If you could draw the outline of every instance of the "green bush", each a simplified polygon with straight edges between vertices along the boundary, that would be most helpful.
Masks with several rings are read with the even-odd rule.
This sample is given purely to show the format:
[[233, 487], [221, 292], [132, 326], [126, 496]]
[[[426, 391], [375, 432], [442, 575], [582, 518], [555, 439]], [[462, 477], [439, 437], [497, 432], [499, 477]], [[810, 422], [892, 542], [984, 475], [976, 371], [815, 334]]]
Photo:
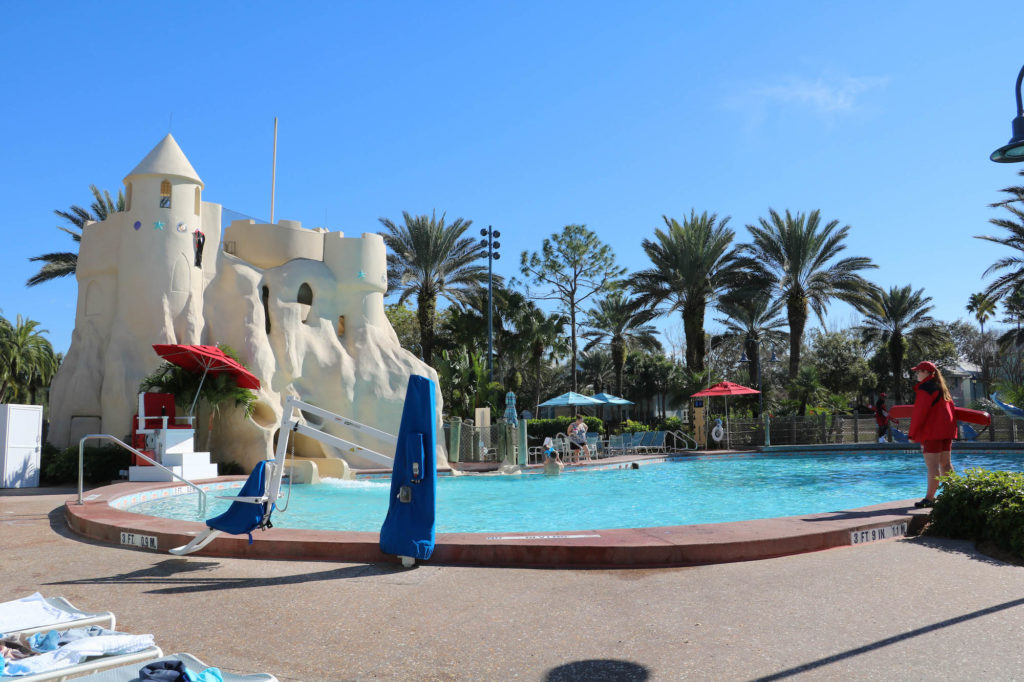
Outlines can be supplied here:
[[954, 472], [941, 478], [941, 489], [932, 512], [929, 533], [941, 536], [978, 541], [990, 541], [1000, 548], [1024, 559], [1024, 473], [968, 469], [963, 476]]
[[[91, 483], [101, 483], [119, 479], [121, 470], [129, 468], [131, 458], [129, 452], [117, 446], [85, 447], [83, 462], [83, 476], [85, 481]], [[52, 446], [48, 445], [42, 449], [40, 466], [41, 482], [47, 485], [78, 483], [78, 472], [79, 449], [76, 445], [63, 450], [58, 450]]]
[[660, 422], [654, 430], [659, 431], [672, 431], [688, 429], [688, 427], [681, 418], [673, 416], [672, 417], [668, 417]]
[[629, 420], [625, 420], [620, 425], [622, 433], [629, 433], [644, 432], [650, 430], [646, 424], [637, 421]]
[[[527, 425], [530, 441], [537, 440], [541, 441], [546, 437], [553, 437], [559, 434], [566, 434], [569, 425], [574, 421], [574, 417], [565, 416], [551, 419], [529, 419]], [[605, 434], [605, 428], [602, 420], [596, 417], [585, 416], [584, 421], [590, 434]]]

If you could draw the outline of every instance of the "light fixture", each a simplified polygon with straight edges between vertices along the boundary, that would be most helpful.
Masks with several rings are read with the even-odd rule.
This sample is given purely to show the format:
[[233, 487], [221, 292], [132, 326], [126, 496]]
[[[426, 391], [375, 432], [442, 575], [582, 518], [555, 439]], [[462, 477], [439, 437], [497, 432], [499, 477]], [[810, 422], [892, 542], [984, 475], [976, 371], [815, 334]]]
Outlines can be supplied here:
[[1024, 161], [1024, 106], [1022, 106], [1022, 98], [1021, 89], [1024, 78], [1024, 68], [1023, 66], [1016, 80], [1016, 93], [1017, 115], [1012, 122], [1012, 137], [1008, 143], [991, 153], [990, 158], [993, 162], [1006, 163], [1020, 162]]

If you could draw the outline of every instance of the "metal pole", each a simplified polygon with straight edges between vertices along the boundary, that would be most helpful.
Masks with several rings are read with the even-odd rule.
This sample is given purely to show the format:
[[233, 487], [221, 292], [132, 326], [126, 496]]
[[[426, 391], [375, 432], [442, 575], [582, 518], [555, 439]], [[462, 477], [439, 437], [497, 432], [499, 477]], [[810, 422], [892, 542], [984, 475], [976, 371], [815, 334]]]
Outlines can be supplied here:
[[273, 150], [272, 173], [271, 211], [270, 212], [270, 223], [274, 223], [275, 203], [276, 173], [276, 163], [277, 141], [278, 119], [276, 116], [274, 119], [274, 135]]
[[758, 369], [758, 380], [759, 402], [759, 416], [763, 414], [763, 392], [761, 374], [760, 351], [760, 341], [758, 341], [756, 352], [756, 356]]
[[493, 233], [492, 226], [488, 226], [488, 364], [489, 382], [493, 382], [493, 312], [492, 289], [493, 251]]

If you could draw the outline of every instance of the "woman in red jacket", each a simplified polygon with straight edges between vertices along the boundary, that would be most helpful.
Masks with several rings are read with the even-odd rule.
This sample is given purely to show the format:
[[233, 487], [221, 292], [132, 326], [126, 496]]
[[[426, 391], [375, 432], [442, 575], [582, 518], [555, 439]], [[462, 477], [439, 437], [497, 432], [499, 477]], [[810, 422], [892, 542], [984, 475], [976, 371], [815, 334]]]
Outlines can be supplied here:
[[920, 507], [932, 507], [938, 486], [937, 478], [952, 471], [951, 460], [951, 444], [957, 432], [953, 401], [942, 375], [933, 363], [923, 360], [911, 370], [916, 373], [915, 398], [909, 431], [910, 440], [921, 444], [928, 473], [926, 497], [914, 505]]

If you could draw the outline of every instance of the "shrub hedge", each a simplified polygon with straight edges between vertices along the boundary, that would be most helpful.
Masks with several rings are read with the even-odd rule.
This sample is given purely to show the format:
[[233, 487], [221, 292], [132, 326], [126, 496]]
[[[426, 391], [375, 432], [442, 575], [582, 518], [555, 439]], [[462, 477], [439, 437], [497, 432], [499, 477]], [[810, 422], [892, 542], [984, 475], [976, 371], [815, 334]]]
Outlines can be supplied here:
[[[551, 419], [529, 419], [527, 425], [529, 440], [542, 440], [546, 437], [553, 437], [559, 434], [566, 434], [569, 424], [575, 421], [574, 417], [564, 416]], [[604, 434], [604, 424], [598, 417], [584, 416], [584, 421], [590, 434]]]
[[930, 534], [947, 537], [991, 542], [1001, 549], [1011, 553], [1024, 561], [1024, 473], [993, 471], [974, 468], [968, 470], [962, 475], [955, 472], [941, 478], [941, 493], [937, 496], [931, 516]]
[[[129, 452], [117, 446], [85, 447], [83, 462], [83, 477], [87, 483], [101, 483], [119, 479], [119, 471], [129, 468], [131, 457]], [[40, 467], [41, 483], [49, 485], [77, 483], [79, 450], [77, 444], [61, 451], [48, 444], [41, 451]]]

